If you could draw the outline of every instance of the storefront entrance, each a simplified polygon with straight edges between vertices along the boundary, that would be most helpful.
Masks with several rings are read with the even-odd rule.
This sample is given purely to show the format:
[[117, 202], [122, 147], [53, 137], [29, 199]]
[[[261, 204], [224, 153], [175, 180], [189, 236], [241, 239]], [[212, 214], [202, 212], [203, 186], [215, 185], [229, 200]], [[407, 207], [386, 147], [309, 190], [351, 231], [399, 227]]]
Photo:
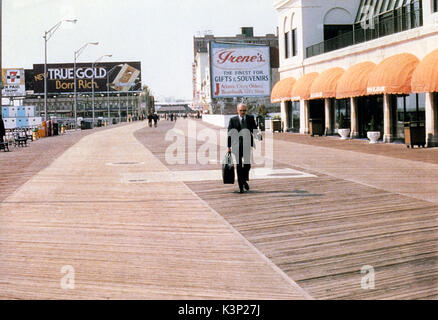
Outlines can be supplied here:
[[403, 140], [403, 142], [405, 138], [404, 133], [404, 127], [407, 123], [412, 122], [416, 122], [418, 121], [423, 123], [422, 127], [424, 127], [425, 117], [425, 96], [424, 92], [419, 94], [414, 94], [399, 96], [391, 96], [391, 103], [392, 106], [391, 111], [391, 123], [392, 121], [391, 130], [395, 140]]
[[358, 128], [359, 138], [367, 138], [367, 133], [370, 129], [371, 121], [374, 117], [375, 131], [381, 131], [381, 137], [383, 137], [383, 95], [377, 95], [373, 96], [365, 96], [357, 98], [358, 106]]
[[286, 102], [286, 106], [287, 124], [286, 122], [288, 132], [299, 132], [300, 128], [300, 102], [298, 101], [288, 101]]

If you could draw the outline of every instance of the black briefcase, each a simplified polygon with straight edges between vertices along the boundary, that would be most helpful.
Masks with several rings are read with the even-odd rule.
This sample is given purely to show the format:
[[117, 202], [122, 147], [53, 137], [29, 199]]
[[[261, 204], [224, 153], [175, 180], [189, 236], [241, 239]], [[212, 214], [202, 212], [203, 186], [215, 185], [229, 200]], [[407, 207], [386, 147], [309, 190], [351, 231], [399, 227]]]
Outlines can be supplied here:
[[224, 158], [222, 165], [222, 173], [223, 183], [226, 184], [234, 184], [235, 178], [235, 173], [233, 160], [231, 154], [232, 153], [227, 153]]

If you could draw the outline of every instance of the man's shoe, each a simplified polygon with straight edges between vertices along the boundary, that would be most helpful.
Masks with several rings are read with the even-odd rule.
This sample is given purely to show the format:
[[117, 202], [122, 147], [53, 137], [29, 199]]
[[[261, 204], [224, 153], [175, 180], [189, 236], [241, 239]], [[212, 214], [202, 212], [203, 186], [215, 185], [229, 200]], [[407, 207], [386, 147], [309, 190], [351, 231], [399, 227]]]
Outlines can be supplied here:
[[246, 184], [245, 182], [244, 187], [247, 191], [250, 189], [250, 188], [247, 182]]
[[239, 194], [240, 193], [241, 194], [245, 192], [243, 188], [240, 188]]

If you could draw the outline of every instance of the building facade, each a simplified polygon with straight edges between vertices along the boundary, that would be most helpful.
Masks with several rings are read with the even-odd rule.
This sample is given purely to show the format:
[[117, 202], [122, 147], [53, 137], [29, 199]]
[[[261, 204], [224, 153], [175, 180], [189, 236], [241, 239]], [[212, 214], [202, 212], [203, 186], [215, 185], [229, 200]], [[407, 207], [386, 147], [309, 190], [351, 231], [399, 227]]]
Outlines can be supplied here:
[[252, 97], [244, 98], [240, 97], [230, 98], [216, 98], [212, 97], [212, 93], [210, 73], [210, 66], [209, 43], [212, 41], [223, 43], [230, 43], [256, 45], [268, 45], [270, 49], [271, 81], [271, 86], [278, 81], [279, 77], [278, 69], [279, 65], [278, 56], [278, 37], [274, 34], [267, 34], [264, 36], [254, 36], [252, 27], [241, 28], [242, 32], [234, 37], [219, 37], [209, 34], [199, 37], [193, 37], [194, 49], [194, 61], [192, 65], [193, 75], [193, 97], [192, 108], [196, 110], [201, 110], [205, 113], [216, 114], [222, 114], [235, 113], [235, 106], [237, 102], [244, 101], [255, 107], [259, 105], [264, 105], [269, 109], [279, 109], [279, 103], [271, 103], [269, 96], [263, 97]]
[[341, 117], [347, 120], [353, 138], [365, 138], [368, 131], [379, 131], [384, 142], [405, 139], [404, 128], [408, 123], [416, 123], [424, 128], [428, 146], [438, 146], [437, 102], [438, 82], [438, 48], [438, 1], [430, 0], [275, 0], [274, 5], [278, 13], [279, 38], [280, 80], [274, 87], [271, 94], [272, 101], [281, 103], [282, 120], [285, 130], [310, 134], [314, 123], [321, 122], [325, 134], [335, 134], [338, 130]]

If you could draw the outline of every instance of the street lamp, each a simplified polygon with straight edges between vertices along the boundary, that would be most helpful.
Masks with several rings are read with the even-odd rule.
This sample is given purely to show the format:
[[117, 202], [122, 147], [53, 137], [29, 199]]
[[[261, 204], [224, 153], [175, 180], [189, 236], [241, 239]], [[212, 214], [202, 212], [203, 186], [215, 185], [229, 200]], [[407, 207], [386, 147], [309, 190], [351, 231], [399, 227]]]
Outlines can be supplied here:
[[118, 98], [118, 109], [119, 123], [121, 122], [121, 117], [120, 102], [120, 93], [117, 94]]
[[43, 37], [45, 41], [45, 53], [44, 74], [44, 103], [45, 117], [45, 121], [47, 121], [47, 44], [48, 40], [52, 37], [56, 30], [61, 26], [62, 22], [67, 22], [76, 23], [78, 19], [73, 19], [75, 20], [62, 20], [60, 21], [55, 25], [47, 31], [45, 31], [45, 33]]
[[77, 78], [76, 71], [76, 61], [79, 56], [84, 50], [88, 45], [97, 45], [100, 43], [98, 42], [89, 42], [84, 45], [78, 50], [74, 52], [74, 96], [74, 107], [75, 125], [75, 129], [77, 129], [77, 99], [76, 90], [77, 92], [76, 85], [76, 76]]
[[94, 79], [95, 71], [94, 69], [97, 62], [98, 62], [105, 57], [112, 57], [112, 54], [108, 54], [100, 57], [93, 63], [92, 64], [92, 120], [93, 126], [94, 128], [95, 117], [95, 113], [94, 104], [95, 100], [94, 91]]

